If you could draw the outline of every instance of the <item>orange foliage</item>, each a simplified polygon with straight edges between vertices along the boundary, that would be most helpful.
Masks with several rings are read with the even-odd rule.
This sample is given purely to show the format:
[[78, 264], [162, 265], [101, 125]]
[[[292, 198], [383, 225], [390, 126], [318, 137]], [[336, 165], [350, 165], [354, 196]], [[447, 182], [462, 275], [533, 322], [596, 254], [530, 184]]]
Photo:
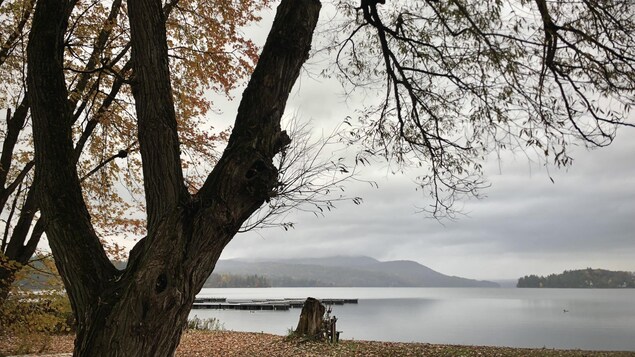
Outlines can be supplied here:
[[[78, 158], [78, 174], [83, 180], [84, 195], [99, 235], [104, 238], [127, 236], [137, 238], [145, 234], [141, 159], [138, 153], [134, 102], [129, 84], [133, 76], [130, 63], [129, 28], [125, 1], [96, 1], [78, 2], [72, 14], [66, 36], [68, 46], [65, 57], [66, 77], [70, 103], [74, 108], [74, 124], [73, 133], [76, 145], [86, 141]], [[219, 149], [229, 137], [226, 131], [217, 132], [205, 116], [213, 106], [209, 93], [226, 95], [251, 73], [257, 60], [257, 46], [243, 35], [241, 28], [259, 19], [258, 12], [269, 5], [269, 1], [241, 0], [172, 0], [164, 4], [170, 59], [171, 77], [176, 108], [187, 185], [194, 193], [217, 159]], [[18, 40], [14, 44], [6, 61], [0, 64], [0, 107], [15, 108], [24, 95], [25, 52], [29, 23]], [[5, 34], [10, 33], [24, 13], [29, 0], [6, 0], [0, 3], [0, 29], [3, 35], [0, 42], [5, 42]], [[13, 153], [14, 161], [10, 171], [8, 183], [17, 177], [20, 170], [33, 158], [30, 125], [22, 130], [19, 143]], [[127, 151], [127, 158], [113, 160], [89, 176], [93, 169], [117, 154], [121, 150]], [[8, 130], [4, 121], [0, 126], [0, 138], [5, 139]], [[24, 187], [30, 187], [33, 178], [28, 174], [24, 179]], [[111, 253], [122, 252], [119, 246], [109, 244]], [[12, 228], [19, 215], [15, 215], [14, 221], [7, 223]], [[13, 194], [25, 196], [28, 189]]]

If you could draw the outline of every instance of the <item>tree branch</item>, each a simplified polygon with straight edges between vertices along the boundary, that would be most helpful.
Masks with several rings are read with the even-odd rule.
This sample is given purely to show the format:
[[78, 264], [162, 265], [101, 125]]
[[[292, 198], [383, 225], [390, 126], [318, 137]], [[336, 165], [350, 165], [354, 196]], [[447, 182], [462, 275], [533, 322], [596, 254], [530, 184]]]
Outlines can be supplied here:
[[18, 257], [19, 261], [25, 264], [29, 261], [35, 252], [36, 249], [45, 230], [46, 224], [44, 218], [41, 217], [37, 220], [29, 238], [26, 245], [23, 246], [21, 253]]
[[140, 0], [128, 3], [129, 9], [134, 79], [132, 87], [137, 112], [139, 145], [143, 164], [144, 185], [147, 211], [147, 224], [148, 236], [151, 236], [162, 216], [180, 203], [189, 199], [189, 194], [184, 183], [180, 157], [180, 152], [176, 118], [170, 80], [167, 43], [166, 38], [165, 17], [160, 0]]
[[0, 66], [8, 59], [10, 53], [18, 38], [22, 33], [27, 22], [33, 11], [35, 0], [29, 0], [25, 3], [26, 7], [20, 20], [14, 31], [10, 34], [4, 44], [0, 48]]
[[38, 209], [36, 202], [36, 191], [33, 189], [29, 189], [26, 195], [26, 198], [20, 210], [20, 215], [16, 224], [13, 229], [10, 239], [6, 247], [6, 254], [8, 257], [15, 258], [19, 257], [25, 241], [32, 224], [32, 222]]
[[203, 209], [203, 220], [220, 220], [218, 225], [223, 231], [222, 235], [215, 234], [217, 241], [210, 241], [206, 235], [201, 235], [200, 239], [193, 241], [188, 250], [193, 254], [197, 251], [205, 251], [210, 246], [228, 243], [244, 223], [264, 202], [268, 201], [277, 194], [279, 172], [273, 164], [273, 157], [290, 143], [290, 138], [280, 127], [280, 119], [284, 111], [289, 94], [309, 53], [313, 34], [318, 18], [321, 6], [320, 2], [315, 0], [285, 0], [279, 5], [275, 19], [257, 65], [242, 98], [233, 130], [227, 147], [219, 161], [196, 196]]
[[88, 83], [92, 73], [96, 68], [101, 55], [103, 54], [106, 43], [111, 34], [118, 15], [121, 8], [122, 0], [115, 0], [112, 3], [109, 15], [104, 22], [97, 38], [93, 46], [93, 50], [88, 61], [85, 66], [75, 87], [72, 92], [70, 103], [71, 108], [75, 108]]
[[[124, 82], [123, 77], [116, 77], [108, 96], [106, 97], [97, 111], [94, 117], [89, 120], [75, 146], [76, 161], [79, 160], [85, 145], [99, 123], [99, 118], [110, 108], [121, 88]], [[122, 68], [122, 73], [127, 72], [131, 66], [130, 61]], [[74, 122], [79, 114], [77, 112], [73, 120]]]
[[2, 153], [0, 159], [0, 189], [4, 188], [9, 170], [11, 169], [14, 148], [17, 142], [20, 133], [25, 123], [28, 112], [29, 105], [27, 96], [26, 94], [12, 116], [10, 110], [7, 110], [7, 132], [2, 145]]
[[10, 196], [18, 187], [23, 181], [28, 173], [34, 165], [34, 161], [30, 161], [25, 165], [17, 176], [13, 181], [13, 182], [0, 192], [0, 207], [4, 207], [5, 204]]
[[36, 7], [27, 50], [27, 61], [28, 69], [27, 82], [33, 120], [33, 131], [35, 151], [35, 188], [44, 219], [48, 222], [46, 232], [61, 275], [63, 279], [79, 324], [83, 324], [89, 311], [90, 305], [96, 301], [98, 295], [113, 279], [118, 272], [108, 259], [90, 222], [90, 216], [83, 198], [76, 168], [72, 137], [72, 109], [69, 105], [63, 69], [64, 35], [75, 1], [55, 0], [39, 0]]
[[21, 191], [21, 185], [17, 193], [14, 197], [7, 217], [2, 239], [0, 246], [0, 253], [6, 255], [6, 249], [8, 241], [9, 233], [11, 226], [10, 222], [11, 222], [14, 214], [15, 214], [17, 206], [17, 201], [19, 200]]

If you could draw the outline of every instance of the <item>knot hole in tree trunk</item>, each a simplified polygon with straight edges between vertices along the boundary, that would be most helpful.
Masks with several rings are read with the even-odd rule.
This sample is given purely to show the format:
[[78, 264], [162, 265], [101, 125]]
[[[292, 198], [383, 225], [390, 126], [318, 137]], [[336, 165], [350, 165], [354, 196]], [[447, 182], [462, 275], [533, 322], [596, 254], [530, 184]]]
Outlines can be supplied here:
[[161, 273], [157, 278], [155, 284], [155, 292], [158, 294], [164, 291], [165, 291], [166, 287], [167, 287], [168, 281], [167, 277], [165, 273]]
[[252, 164], [252, 165], [246, 173], [245, 176], [247, 180], [250, 180], [256, 177], [259, 173], [263, 172], [268, 169], [267, 165], [261, 160], [257, 160], [257, 161]]

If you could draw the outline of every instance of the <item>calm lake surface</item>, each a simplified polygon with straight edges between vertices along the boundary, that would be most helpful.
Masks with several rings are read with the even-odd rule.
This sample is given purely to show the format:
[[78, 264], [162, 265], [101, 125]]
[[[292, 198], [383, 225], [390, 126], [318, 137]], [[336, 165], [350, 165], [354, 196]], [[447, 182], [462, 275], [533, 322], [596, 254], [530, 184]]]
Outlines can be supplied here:
[[[337, 329], [343, 331], [341, 337], [345, 339], [497, 346], [599, 350], [618, 350], [635, 351], [635, 289], [520, 289], [444, 288], [263, 288], [257, 289], [246, 288], [242, 289], [203, 289], [198, 297], [224, 297], [230, 299], [285, 298], [359, 298], [359, 304], [333, 305], [333, 314], [338, 318]], [[284, 335], [297, 325], [300, 309], [281, 311], [192, 310], [189, 317], [218, 318], [227, 330], [270, 333]]]

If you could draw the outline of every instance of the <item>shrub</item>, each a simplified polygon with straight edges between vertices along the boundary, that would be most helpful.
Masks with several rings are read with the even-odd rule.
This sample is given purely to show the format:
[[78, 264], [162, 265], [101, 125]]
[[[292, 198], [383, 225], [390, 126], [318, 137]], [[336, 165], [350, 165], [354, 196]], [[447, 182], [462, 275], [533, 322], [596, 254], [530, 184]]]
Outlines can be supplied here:
[[199, 316], [194, 316], [194, 318], [188, 320], [186, 330], [201, 330], [214, 331], [225, 330], [224, 326], [218, 319], [211, 317], [213, 318], [201, 319], [197, 317]]
[[22, 269], [18, 278], [11, 288], [9, 295], [5, 301], [0, 307], [0, 322], [0, 334], [18, 336], [42, 332], [47, 333], [67, 333], [74, 330], [74, 319], [69, 300], [65, 292], [60, 278], [50, 256], [38, 256], [27, 266]]

